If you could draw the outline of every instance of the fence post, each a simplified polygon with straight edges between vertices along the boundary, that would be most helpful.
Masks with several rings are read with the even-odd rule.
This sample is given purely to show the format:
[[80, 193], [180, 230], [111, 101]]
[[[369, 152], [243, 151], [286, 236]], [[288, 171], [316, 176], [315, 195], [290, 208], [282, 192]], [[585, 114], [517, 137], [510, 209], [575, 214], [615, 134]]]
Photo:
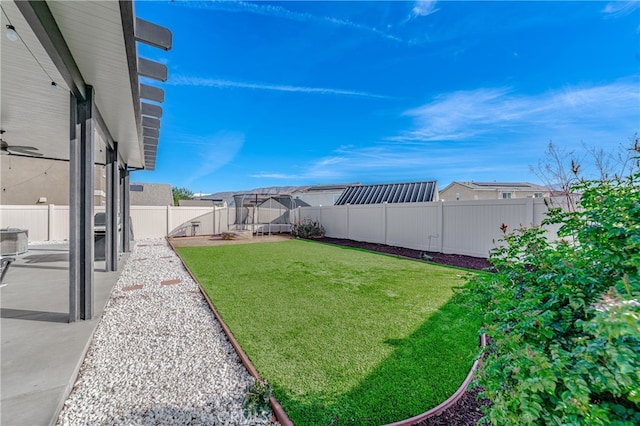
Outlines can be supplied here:
[[55, 227], [55, 212], [54, 214], [55, 207], [53, 204], [49, 204], [48, 207], [48, 225], [47, 240], [50, 241], [53, 239]]
[[534, 198], [532, 197], [528, 197], [526, 198], [525, 209], [526, 209], [525, 216], [525, 221], [526, 221], [525, 225], [526, 227], [530, 227], [534, 226]]
[[383, 235], [383, 242], [386, 246], [387, 242], [387, 229], [388, 225], [387, 220], [387, 208], [388, 204], [385, 200], [382, 205], [382, 209], [383, 209], [382, 213]]
[[444, 205], [445, 201], [443, 200], [439, 202], [438, 214], [437, 217], [439, 233], [440, 238], [439, 239], [439, 251], [440, 253], [444, 253], [443, 249], [444, 247]]
[[213, 226], [212, 235], [217, 235], [216, 232], [216, 214], [217, 210], [215, 206], [215, 202], [211, 202], [213, 203], [212, 217], [213, 216], [212, 222]]
[[350, 219], [350, 210], [349, 208], [350, 204], [348, 202], [346, 205], [346, 239], [350, 239], [350, 231], [349, 227]]
[[169, 236], [169, 234], [171, 230], [170, 225], [171, 227], [172, 217], [172, 206], [168, 205], [167, 204], [166, 211], [166, 229], [165, 236]]

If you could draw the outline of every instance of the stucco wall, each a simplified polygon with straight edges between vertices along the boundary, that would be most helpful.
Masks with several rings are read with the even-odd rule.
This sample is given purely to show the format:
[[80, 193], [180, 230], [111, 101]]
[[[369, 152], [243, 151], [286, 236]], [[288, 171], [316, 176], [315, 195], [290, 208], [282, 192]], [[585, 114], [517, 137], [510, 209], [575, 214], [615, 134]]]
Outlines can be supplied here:
[[[69, 205], [69, 163], [65, 161], [21, 157], [10, 155], [1, 155], [0, 160], [0, 180], [1, 184], [0, 205], [27, 205], [44, 204]], [[105, 196], [106, 180], [104, 176], [104, 166], [95, 166], [95, 205], [100, 206], [105, 204]], [[38, 201], [43, 197], [47, 199], [42, 203]]]
[[138, 191], [130, 190], [130, 201], [131, 205], [152, 206], [162, 206], [173, 205], [173, 198], [171, 185], [167, 184], [141, 183], [137, 183], [131, 182], [131, 186], [135, 185], [142, 188], [142, 191]]

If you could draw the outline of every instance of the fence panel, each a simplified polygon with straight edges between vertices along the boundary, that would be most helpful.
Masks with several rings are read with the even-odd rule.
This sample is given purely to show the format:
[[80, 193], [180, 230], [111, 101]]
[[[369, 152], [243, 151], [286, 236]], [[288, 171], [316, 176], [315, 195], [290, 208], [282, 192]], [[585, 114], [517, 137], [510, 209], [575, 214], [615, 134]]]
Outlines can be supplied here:
[[130, 213], [132, 222], [133, 234], [135, 239], [152, 238], [159, 238], [167, 235], [167, 212], [168, 208], [165, 206], [131, 206]]
[[440, 207], [438, 203], [421, 203], [413, 205], [397, 204], [388, 204], [386, 208], [386, 223], [387, 227], [386, 236], [386, 244], [396, 246], [428, 251], [438, 251], [440, 246], [440, 231], [438, 225], [439, 221], [438, 216]]
[[349, 206], [337, 206], [333, 207], [329, 206], [330, 207], [322, 207], [319, 209], [321, 212], [321, 218], [316, 219], [324, 226], [326, 237], [343, 238], [348, 234], [348, 216]]
[[492, 248], [496, 247], [502, 235], [500, 228], [503, 223], [507, 225], [509, 230], [515, 229], [525, 224], [527, 216], [527, 199], [511, 199], [509, 200], [493, 200], [463, 201], [444, 203], [443, 210], [443, 252], [460, 254], [486, 258]]
[[[169, 206], [168, 209], [170, 221], [169, 222], [170, 236], [184, 236], [197, 235], [208, 235], [219, 234], [228, 230], [227, 223], [227, 208], [217, 207], [214, 212], [213, 207], [177, 207]], [[199, 222], [197, 227], [192, 227], [192, 222]]]
[[50, 222], [49, 239], [53, 241], [61, 241], [69, 239], [69, 206], [56, 206], [50, 210]]
[[349, 214], [348, 221], [349, 225], [348, 230], [348, 239], [384, 244], [384, 235], [385, 231], [384, 220], [384, 213], [382, 205], [373, 206], [351, 205], [348, 210]]
[[4, 205], [0, 207], [0, 228], [14, 228], [27, 229], [29, 241], [45, 241], [49, 239], [49, 207], [46, 205]]

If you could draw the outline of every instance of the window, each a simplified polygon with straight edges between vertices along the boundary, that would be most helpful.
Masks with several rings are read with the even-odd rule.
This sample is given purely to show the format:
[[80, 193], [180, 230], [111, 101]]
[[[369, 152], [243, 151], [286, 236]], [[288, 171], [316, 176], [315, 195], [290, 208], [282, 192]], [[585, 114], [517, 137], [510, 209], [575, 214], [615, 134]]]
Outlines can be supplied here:
[[139, 192], [143, 192], [143, 185], [131, 184], [130, 187], [130, 191]]
[[512, 193], [510, 192], [503, 192], [502, 194], [502, 198], [505, 199], [511, 199], [512, 197]]
[[460, 193], [456, 193], [455, 195], [455, 199], [458, 200], [460, 200]]
[[536, 192], [533, 197], [536, 198], [542, 198], [543, 196], [544, 195], [540, 192]]

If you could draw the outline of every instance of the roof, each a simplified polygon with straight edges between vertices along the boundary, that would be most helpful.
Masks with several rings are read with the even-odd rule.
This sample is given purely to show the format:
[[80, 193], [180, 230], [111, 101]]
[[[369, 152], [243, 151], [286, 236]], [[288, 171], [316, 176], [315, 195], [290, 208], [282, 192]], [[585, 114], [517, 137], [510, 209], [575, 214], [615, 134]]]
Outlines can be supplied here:
[[348, 187], [336, 202], [335, 205], [343, 205], [350, 204], [354, 205], [363, 204], [398, 203], [407, 203], [428, 202], [435, 201], [437, 190], [437, 181], [425, 181], [419, 182], [370, 185], [361, 185]]
[[362, 185], [358, 182], [353, 183], [333, 184], [306, 186], [300, 187], [293, 191], [295, 193], [301, 193], [330, 191], [334, 191], [343, 190], [351, 186], [357, 186]]
[[304, 201], [296, 198], [297, 199], [293, 199], [294, 207], [294, 208], [303, 207], [310, 207], [311, 205]]
[[274, 200], [284, 206], [291, 206], [288, 208], [293, 208], [297, 207], [295, 200], [288, 194], [269, 194], [247, 193], [241, 193], [233, 195], [234, 203], [237, 206], [250, 207], [259, 205], [269, 200]]
[[481, 191], [488, 191], [503, 190], [507, 189], [511, 190], [530, 191], [548, 191], [548, 188], [527, 182], [479, 182], [469, 181], [471, 182], [454, 181], [441, 191], [444, 192], [449, 189], [452, 185], [456, 184], [461, 185], [474, 190]]

